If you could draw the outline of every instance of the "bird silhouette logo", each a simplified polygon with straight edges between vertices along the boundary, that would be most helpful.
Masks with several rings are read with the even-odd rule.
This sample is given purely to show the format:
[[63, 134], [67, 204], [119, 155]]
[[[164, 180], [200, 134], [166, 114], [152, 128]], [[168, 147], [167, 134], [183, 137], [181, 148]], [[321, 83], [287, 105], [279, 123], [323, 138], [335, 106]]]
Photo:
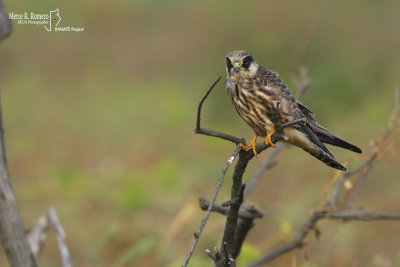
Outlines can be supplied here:
[[59, 9], [57, 8], [56, 10], [52, 11], [50, 11], [49, 27], [43, 26], [45, 27], [47, 31], [52, 31], [52, 28], [56, 27], [59, 23], [61, 20], [61, 18], [59, 14]]

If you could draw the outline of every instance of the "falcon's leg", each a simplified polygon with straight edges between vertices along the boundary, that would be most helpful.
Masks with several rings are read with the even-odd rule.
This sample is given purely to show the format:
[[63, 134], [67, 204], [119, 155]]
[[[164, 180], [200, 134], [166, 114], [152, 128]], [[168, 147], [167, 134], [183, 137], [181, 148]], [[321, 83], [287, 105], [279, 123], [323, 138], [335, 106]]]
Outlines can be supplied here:
[[266, 137], [266, 142], [265, 140], [266, 145], [268, 145], [272, 147], [275, 147], [275, 144], [273, 143], [271, 138], [274, 133], [275, 133], [275, 128], [273, 123], [271, 129], [268, 133]]
[[255, 155], [257, 155], [256, 148], [257, 144], [260, 144], [256, 142], [258, 136], [256, 133], [255, 135], [250, 143], [250, 144], [247, 145], [239, 144], [244, 150], [248, 150], [249, 148], [253, 148], [253, 151]]

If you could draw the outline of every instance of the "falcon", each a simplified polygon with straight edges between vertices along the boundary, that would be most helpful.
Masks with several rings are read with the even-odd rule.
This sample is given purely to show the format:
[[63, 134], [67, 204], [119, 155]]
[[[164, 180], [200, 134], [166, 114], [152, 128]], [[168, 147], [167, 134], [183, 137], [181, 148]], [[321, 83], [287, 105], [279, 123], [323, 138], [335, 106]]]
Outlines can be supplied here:
[[282, 141], [301, 148], [330, 167], [344, 171], [348, 170], [343, 165], [339, 163], [324, 144], [324, 143], [344, 148], [357, 153], [362, 153], [362, 150], [356, 146], [349, 143], [328, 130], [317, 123], [314, 117], [314, 113], [304, 105], [297, 101], [287, 86], [280, 78], [278, 74], [263, 67], [257, 64], [249, 53], [245, 51], [234, 51], [226, 56], [226, 70], [227, 74], [226, 85], [226, 89], [230, 97], [237, 112], [254, 131], [255, 135], [250, 144], [245, 145], [241, 144], [242, 148], [247, 150], [252, 148], [256, 155], [257, 136], [265, 137], [267, 145], [274, 146], [271, 137], [275, 130], [274, 125], [271, 119], [273, 110], [277, 102], [279, 105], [279, 117], [282, 124], [303, 119], [304, 123], [296, 124], [284, 129], [285, 140]]

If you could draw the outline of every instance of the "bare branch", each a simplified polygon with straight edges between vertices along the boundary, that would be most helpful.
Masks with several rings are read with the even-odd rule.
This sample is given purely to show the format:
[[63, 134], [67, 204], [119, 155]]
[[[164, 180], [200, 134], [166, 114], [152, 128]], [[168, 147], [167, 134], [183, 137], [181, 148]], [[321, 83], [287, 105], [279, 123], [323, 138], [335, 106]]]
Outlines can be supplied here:
[[216, 131], [203, 128], [201, 128], [201, 112], [203, 104], [206, 99], [210, 93], [217, 83], [221, 80], [221, 76], [219, 76], [212, 84], [203, 97], [200, 102], [198, 106], [197, 116], [196, 127], [194, 131], [195, 134], [201, 134], [220, 138], [226, 140], [230, 141], [236, 144], [245, 143], [245, 140], [236, 137], [228, 134]]
[[400, 220], [400, 213], [392, 212], [373, 211], [369, 210], [361, 210], [355, 211], [343, 210], [342, 210], [330, 213], [327, 219], [348, 220], [373, 221], [371, 220]]
[[36, 258], [37, 258], [40, 252], [43, 248], [45, 244], [47, 236], [47, 233], [50, 228], [54, 229], [58, 241], [62, 262], [62, 267], [70, 267], [72, 266], [69, 254], [68, 248], [65, 241], [66, 236], [63, 228], [53, 207], [50, 207], [45, 214], [39, 217], [39, 218], [33, 227], [27, 235], [29, 240], [30, 245]]
[[294, 87], [296, 91], [296, 95], [297, 99], [301, 99], [304, 94], [308, 89], [310, 87], [311, 83], [310, 79], [307, 77], [308, 71], [308, 69], [304, 66], [299, 69], [299, 73], [298, 77], [293, 77], [292, 80]]
[[[14, 195], [9, 178], [7, 167], [4, 139], [4, 132], [2, 123], [1, 102], [0, 105], [0, 236], [2, 244], [10, 266], [17, 267], [36, 266], [36, 261], [31, 249], [27, 238], [25, 232], [22, 220], [19, 213]], [[0, 0], [0, 43], [11, 34], [12, 28], [6, 11], [2, 1]]]
[[4, 7], [2, 0], [0, 0], [0, 44], [2, 40], [6, 38], [11, 34], [12, 30], [12, 25], [8, 17], [10, 17], [9, 16]]
[[400, 220], [400, 213], [387, 212], [373, 211], [364, 210], [356, 211], [343, 211], [345, 210], [328, 213], [324, 211], [321, 212], [317, 211], [312, 214], [304, 224], [303, 227], [291, 241], [286, 243], [271, 251], [266, 254], [255, 261], [245, 267], [253, 267], [260, 266], [271, 261], [280, 256], [288, 252], [297, 248], [301, 248], [304, 244], [304, 240], [307, 236], [309, 234], [310, 230], [314, 230], [317, 223], [320, 219], [345, 220], [359, 220], [363, 221], [382, 220]]
[[346, 172], [342, 174], [335, 188], [332, 192], [330, 204], [334, 206], [338, 203], [345, 181], [350, 177], [361, 173], [361, 176], [357, 183], [355, 188], [347, 198], [350, 202], [345, 205], [348, 209], [355, 200], [358, 195], [362, 185], [368, 174], [371, 169], [376, 162], [380, 154], [384, 153], [385, 149], [382, 149], [382, 146], [386, 145], [393, 134], [396, 126], [400, 118], [399, 97], [398, 88], [395, 88], [394, 93], [394, 104], [393, 108], [392, 113], [389, 119], [389, 125], [386, 131], [379, 140], [374, 142], [372, 147], [370, 150], [368, 158], [364, 162], [354, 169]]
[[211, 202], [203, 219], [200, 226], [198, 231], [194, 234], [195, 238], [190, 249], [182, 266], [183, 267], [187, 266], [194, 251], [195, 247], [196, 247], [203, 230], [208, 219], [211, 213], [212, 207], [213, 207], [220, 189], [222, 185], [222, 183], [228, 169], [233, 162], [234, 160], [241, 150], [241, 146], [237, 146], [231, 157], [230, 157], [222, 171], [217, 183]]
[[[254, 225], [253, 221], [257, 218], [263, 218], [263, 212], [259, 211], [255, 206], [251, 205], [247, 205], [240, 208], [238, 215], [239, 217], [235, 232], [233, 244], [234, 244], [232, 252], [232, 258], [236, 258], [238, 255], [245, 238]], [[211, 210], [219, 213], [225, 215], [227, 215], [229, 211], [228, 207], [216, 204], [214, 204]], [[204, 198], [200, 198], [199, 200], [201, 208], [204, 210], [209, 208], [209, 202]], [[215, 256], [212, 258], [216, 258]]]
[[198, 107], [197, 118], [196, 126], [196, 130], [199, 129], [200, 129], [201, 116], [201, 112], [202, 106], [204, 102], [210, 93], [217, 83], [221, 80], [221, 76], [219, 76], [212, 84], [209, 89], [208, 89], [206, 93], [201, 100]]
[[35, 257], [36, 259], [40, 253], [43, 249], [45, 245], [47, 237], [47, 232], [50, 227], [48, 219], [47, 214], [42, 214], [31, 229], [27, 234], [27, 236], [30, 246]]
[[[330, 205], [335, 206], [338, 202], [342, 192], [346, 179], [354, 175], [364, 172], [368, 169], [369, 170], [376, 159], [378, 154], [376, 149], [365, 161], [354, 169], [348, 171], [343, 173], [340, 177], [334, 190], [332, 190], [331, 196]], [[365, 176], [368, 174], [366, 173], [363, 175]]]
[[[239, 210], [239, 218], [250, 219], [258, 218], [262, 218], [264, 213], [256, 208], [255, 206], [251, 205], [247, 205]], [[229, 207], [225, 207], [221, 205], [218, 204], [214, 204], [211, 209], [212, 212], [216, 212], [225, 215], [229, 212]], [[206, 210], [209, 208], [210, 203], [205, 198], [201, 197], [199, 200], [199, 202], [201, 209]]]
[[48, 210], [47, 215], [49, 222], [55, 231], [60, 251], [63, 267], [72, 267], [72, 266], [67, 245], [65, 239], [66, 239], [66, 235], [64, 230], [59, 220], [55, 210], [52, 206]]

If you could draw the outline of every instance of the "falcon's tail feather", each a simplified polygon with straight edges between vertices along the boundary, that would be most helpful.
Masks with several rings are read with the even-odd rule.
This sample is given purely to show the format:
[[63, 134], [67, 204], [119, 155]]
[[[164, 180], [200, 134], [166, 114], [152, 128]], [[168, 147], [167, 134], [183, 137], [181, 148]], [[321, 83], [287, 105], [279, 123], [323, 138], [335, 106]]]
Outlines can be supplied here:
[[302, 132], [307, 135], [308, 139], [312, 142], [313, 146], [312, 148], [308, 147], [303, 147], [303, 149], [316, 158], [327, 165], [328, 166], [339, 170], [346, 171], [347, 169], [335, 159], [331, 152], [328, 149], [321, 141], [314, 131], [314, 129], [309, 124], [307, 125], [303, 125], [300, 127], [301, 131]]
[[362, 153], [362, 150], [356, 146], [351, 144], [337, 136], [336, 135], [325, 128], [321, 126], [315, 122], [311, 123], [311, 126], [316, 135], [317, 135], [318, 139], [324, 143], [330, 144], [336, 146], [344, 148], [357, 153]]
[[339, 170], [346, 171], [348, 169], [341, 164], [332, 156], [327, 153], [321, 149], [320, 148], [318, 153], [315, 153], [315, 151], [309, 151], [303, 148], [303, 150], [307, 152], [322, 162], [328, 166]]

